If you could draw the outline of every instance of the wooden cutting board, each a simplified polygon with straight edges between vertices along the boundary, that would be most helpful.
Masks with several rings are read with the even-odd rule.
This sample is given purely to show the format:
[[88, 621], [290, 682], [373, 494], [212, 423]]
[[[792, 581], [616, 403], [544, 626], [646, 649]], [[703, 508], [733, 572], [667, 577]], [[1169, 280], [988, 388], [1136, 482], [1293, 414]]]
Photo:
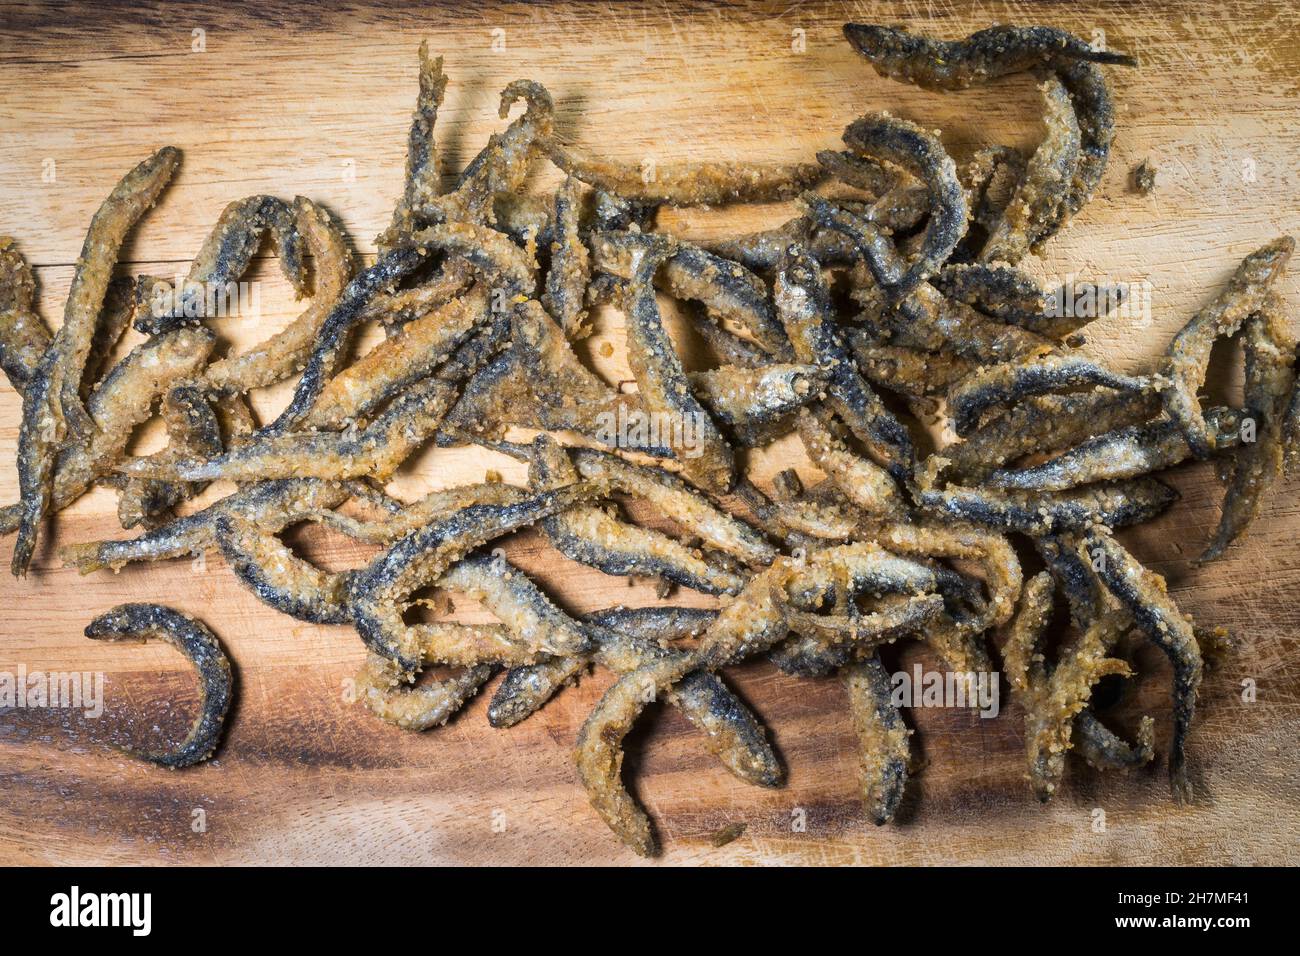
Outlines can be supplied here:
[[[420, 38], [445, 55], [451, 84], [437, 131], [447, 170], [457, 170], [497, 128], [497, 91], [519, 76], [542, 81], [557, 98], [560, 131], [579, 146], [622, 160], [808, 159], [862, 111], [886, 109], [937, 129], [959, 160], [984, 143], [1032, 146], [1038, 134], [1036, 92], [1024, 76], [958, 94], [932, 94], [880, 79], [840, 38], [845, 19], [894, 22], [953, 38], [996, 22], [1048, 22], [1140, 56], [1140, 70], [1112, 70], [1120, 130], [1099, 196], [1031, 268], [1048, 284], [1072, 275], [1151, 283], [1151, 319], [1104, 319], [1089, 329], [1090, 349], [1126, 370], [1143, 366], [1249, 251], [1281, 233], [1300, 233], [1300, 14], [1288, 2], [1208, 3], [1189, 3], [511, 4], [256, 5], [242, 12], [177, 6], [0, 4], [0, 225], [37, 269], [45, 317], [56, 323], [89, 217], [118, 178], [153, 149], [170, 142], [185, 151], [182, 171], [128, 244], [123, 272], [170, 275], [183, 270], [226, 201], [258, 192], [309, 196], [341, 216], [359, 253], [369, 257], [399, 191]], [[58, 518], [25, 581], [0, 576], [0, 671], [88, 671], [106, 674], [104, 715], [29, 709], [0, 710], [0, 863], [635, 863], [591, 812], [570, 764], [574, 734], [610, 680], [594, 674], [512, 731], [490, 730], [482, 697], [440, 732], [411, 735], [381, 724], [345, 698], [363, 649], [350, 628], [299, 624], [262, 606], [236, 584], [217, 555], [82, 577], [58, 565], [58, 544], [124, 534], [114, 523], [114, 496], [97, 490]], [[1208, 568], [1191, 565], [1216, 523], [1220, 488], [1209, 466], [1190, 466], [1171, 476], [1184, 498], [1172, 512], [1124, 538], [1200, 622], [1230, 627], [1238, 647], [1205, 681], [1190, 751], [1200, 800], [1183, 810], [1171, 804], [1163, 766], [1105, 777], [1072, 762], [1063, 791], [1049, 807], [1034, 801], [1024, 780], [1020, 712], [1012, 702], [992, 721], [967, 711], [921, 710], [912, 715], [926, 766], [912, 784], [898, 823], [879, 830], [864, 820], [856, 788], [856, 748], [838, 681], [797, 681], [755, 662], [728, 675], [767, 722], [789, 767], [788, 786], [771, 792], [747, 787], [720, 770], [677, 714], [652, 709], [629, 742], [628, 774], [664, 837], [663, 863], [1296, 863], [1300, 827], [1297, 737], [1300, 730], [1300, 516], [1293, 482], [1272, 495], [1246, 540]], [[166, 646], [102, 646], [80, 636], [90, 617], [124, 600], [161, 600], [204, 618], [223, 639], [238, 670], [238, 701], [217, 760], [186, 772], [166, 772], [122, 756], [111, 743], [172, 740], [188, 726], [196, 701], [191, 674]], [[507, 552], [569, 610], [656, 603], [653, 588], [608, 577], [558, 558], [532, 533], [509, 541]], [[488, 468], [518, 481], [518, 465], [482, 451], [426, 452], [400, 472], [399, 495], [481, 479]], [[256, 264], [261, 316], [223, 319], [219, 329], [234, 351], [262, 338], [300, 310], [271, 262]], [[1139, 652], [1142, 682], [1113, 713], [1128, 731], [1142, 712], [1155, 715], [1162, 755], [1168, 751], [1170, 670], [1157, 651]], [[780, 222], [786, 207], [664, 214], [662, 225], [689, 237]], [[628, 380], [620, 315], [605, 311], [583, 353], [613, 381]], [[296, 544], [331, 568], [359, 564], [366, 552], [339, 538], [304, 531]], [[13, 461], [21, 402], [0, 384], [0, 460]], [[1127, 189], [1130, 168], [1147, 157], [1160, 169], [1157, 190], [1145, 198]], [[788, 442], [750, 460], [760, 478], [800, 460]], [[1230, 349], [1216, 378], [1230, 398], [1237, 386]], [[286, 400], [279, 387], [254, 396], [263, 416]], [[746, 832], [721, 849], [709, 837], [732, 823]], [[0, 497], [17, 500], [14, 471], [0, 472]], [[1300, 301], [1300, 270], [1281, 283], [1290, 304]], [[156, 448], [159, 432], [145, 428], [135, 447]], [[935, 662], [909, 649], [900, 664]]]

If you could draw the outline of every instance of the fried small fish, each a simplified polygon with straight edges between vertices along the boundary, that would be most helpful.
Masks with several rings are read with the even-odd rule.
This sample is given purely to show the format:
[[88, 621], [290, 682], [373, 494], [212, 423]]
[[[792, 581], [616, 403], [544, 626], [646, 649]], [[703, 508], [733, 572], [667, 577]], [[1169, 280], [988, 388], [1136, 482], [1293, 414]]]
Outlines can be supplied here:
[[908, 430], [886, 407], [880, 398], [860, 375], [835, 321], [828, 288], [819, 265], [798, 246], [791, 246], [781, 264], [774, 284], [774, 298], [779, 316], [799, 361], [818, 365], [828, 375], [827, 403], [845, 423], [878, 464], [884, 467], [895, 480], [907, 480], [915, 466], [915, 450]]
[[1162, 371], [1168, 382], [1162, 393], [1169, 416], [1183, 428], [1194, 457], [1201, 459], [1208, 458], [1213, 449], [1198, 394], [1204, 382], [1213, 345], [1219, 338], [1234, 334], [1248, 317], [1262, 308], [1272, 285], [1285, 268], [1294, 250], [1295, 240], [1289, 236], [1282, 236], [1247, 256], [1238, 267], [1224, 289], [1206, 306], [1197, 312], [1169, 343]]
[[429, 681], [419, 686], [412, 686], [413, 681], [395, 661], [372, 651], [367, 656], [367, 662], [355, 679], [355, 691], [360, 701], [379, 719], [405, 730], [422, 731], [443, 725], [475, 695], [494, 673], [492, 665], [475, 665], [445, 679]]
[[859, 247], [879, 284], [896, 300], [908, 294], [943, 265], [965, 233], [968, 215], [966, 199], [953, 162], [935, 136], [913, 123], [883, 114], [870, 114], [855, 121], [844, 132], [844, 144], [859, 154], [882, 160], [904, 170], [926, 185], [930, 214], [916, 255], [901, 275], [892, 274], [893, 270], [876, 256], [874, 246]]
[[901, 28], [850, 23], [843, 27], [845, 36], [854, 49], [868, 59], [880, 75], [937, 90], [956, 90], [992, 78], [1049, 66], [1077, 61], [1133, 66], [1137, 63], [1130, 55], [1095, 49], [1086, 42], [1060, 29], [1042, 26], [995, 26], [976, 32], [961, 40], [946, 41], [916, 36]]
[[542, 302], [570, 339], [579, 339], [590, 332], [585, 327], [587, 313], [585, 294], [591, 271], [590, 256], [579, 227], [579, 193], [577, 180], [570, 177], [556, 193], [554, 212], [555, 233], [550, 244], [551, 259]]
[[284, 201], [270, 195], [256, 195], [228, 203], [192, 262], [187, 276], [175, 287], [163, 282], [157, 282], [147, 307], [138, 310], [134, 323], [136, 330], [146, 334], [158, 334], [186, 324], [221, 316], [229, 289], [244, 275], [266, 232], [272, 235], [280, 268], [299, 296], [304, 295], [306, 272], [303, 261], [303, 237], [297, 226], [294, 210]]
[[1096, 361], [1078, 354], [1049, 354], [1030, 361], [1012, 363], [980, 369], [951, 389], [947, 398], [957, 435], [967, 435], [977, 427], [984, 413], [991, 408], [1009, 405], [1030, 396], [1088, 386], [1112, 388], [1131, 394], [1139, 394], [1156, 389], [1157, 381], [1145, 376], [1130, 376], [1114, 372]]
[[18, 466], [22, 512], [10, 568], [16, 577], [25, 575], [34, 550], [41, 522], [49, 509], [57, 451], [69, 430], [82, 441], [94, 433], [94, 425], [81, 400], [81, 382], [113, 270], [128, 231], [156, 200], [180, 163], [180, 151], [166, 146], [124, 176], [93, 216], [74, 274], [65, 309], [64, 320], [31, 376], [23, 395], [23, 413], [19, 433]]
[[[986, 483], [997, 487], [1034, 491], [1057, 491], [1093, 482], [1136, 477], [1171, 467], [1189, 458], [1191, 452], [1184, 433], [1176, 422], [1164, 418], [1141, 425], [1128, 426], [1103, 433], [1039, 464], [1019, 469], [998, 469], [987, 476]], [[1206, 412], [1217, 450], [1228, 450], [1240, 445], [1243, 422], [1248, 413], [1220, 406]]]
[[1070, 212], [1066, 201], [1079, 165], [1080, 130], [1072, 99], [1067, 89], [1057, 77], [1049, 75], [1040, 86], [1045, 108], [1043, 120], [1046, 134], [1032, 156], [1010, 202], [994, 227], [980, 254], [981, 261], [1017, 263], [1034, 247], [1038, 237], [1057, 233]]
[[443, 102], [448, 81], [443, 69], [443, 57], [431, 58], [427, 40], [423, 40], [419, 48], [418, 95], [407, 139], [407, 151], [403, 192], [395, 208], [390, 226], [377, 240], [377, 245], [385, 251], [398, 244], [403, 236], [408, 235], [419, 227], [414, 213], [433, 203], [441, 192], [441, 171], [434, 140], [434, 133], [439, 110]]
[[639, 393], [649, 413], [662, 416], [669, 425], [669, 443], [686, 479], [707, 491], [725, 494], [734, 482], [735, 465], [733, 453], [712, 419], [692, 393], [680, 360], [664, 327], [654, 293], [653, 278], [659, 266], [672, 252], [672, 246], [663, 240], [646, 238], [631, 283], [627, 315], [629, 363], [639, 386]]
[[395, 542], [353, 576], [351, 604], [355, 625], [364, 642], [374, 651], [396, 661], [403, 670], [414, 673], [422, 667], [418, 632], [413, 632], [402, 619], [403, 601], [418, 588], [435, 582], [449, 566], [479, 545], [589, 499], [604, 489], [586, 482], [533, 496], [521, 502], [502, 505], [488, 504], [472, 505], [450, 517], [417, 528]]
[[1137, 626], [1169, 657], [1173, 668], [1174, 731], [1169, 768], [1171, 785], [1176, 801], [1187, 802], [1193, 797], [1186, 764], [1186, 741], [1191, 728], [1203, 667], [1200, 649], [1191, 623], [1169, 596], [1164, 578], [1144, 567], [1105, 530], [1095, 528], [1088, 531], [1082, 542], [1086, 556], [1107, 588], [1129, 612]]
[[203, 623], [188, 615], [159, 604], [132, 603], [120, 605], [97, 617], [85, 627], [85, 636], [94, 640], [146, 642], [151, 639], [164, 641], [179, 650], [194, 666], [199, 675], [200, 711], [183, 741], [165, 750], [142, 750], [126, 747], [125, 752], [150, 762], [174, 769], [192, 766], [211, 757], [219, 742], [232, 694], [233, 677], [230, 663], [217, 637]]
[[[1232, 476], [1225, 494], [1220, 520], [1212, 539], [1199, 560], [1203, 563], [1221, 556], [1230, 544], [1242, 535], [1256, 516], [1270, 487], [1284, 469], [1283, 420], [1288, 402], [1296, 384], [1295, 341], [1283, 318], [1281, 300], [1275, 295], [1269, 295], [1261, 311], [1246, 318], [1244, 332], [1246, 414], [1256, 422], [1254, 441], [1239, 443], [1232, 462]], [[1235, 444], [1229, 440], [1220, 440], [1226, 433], [1211, 426], [1206, 431], [1215, 450]], [[1204, 418], [1209, 426], [1211, 417], [1208, 412]], [[1228, 439], [1234, 434], [1228, 429]]]
[[859, 742], [861, 784], [868, 817], [878, 826], [888, 823], [894, 818], [906, 786], [910, 753], [910, 733], [897, 706], [893, 702], [890, 676], [876, 654], [848, 667], [845, 676], [850, 712]]

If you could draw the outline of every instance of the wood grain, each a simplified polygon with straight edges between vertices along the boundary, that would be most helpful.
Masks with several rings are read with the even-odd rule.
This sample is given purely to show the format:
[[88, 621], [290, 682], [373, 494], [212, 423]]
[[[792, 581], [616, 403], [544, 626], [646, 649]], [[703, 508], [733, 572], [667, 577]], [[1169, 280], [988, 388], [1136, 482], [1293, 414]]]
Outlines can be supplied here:
[[[879, 79], [839, 37], [845, 19], [899, 23], [953, 38], [994, 22], [1049, 22], [1140, 55], [1140, 70], [1112, 71], [1121, 129], [1100, 195], [1032, 268], [1047, 282], [1072, 274], [1152, 283], [1151, 321], [1102, 320], [1089, 329], [1090, 348], [1125, 369], [1146, 363], [1247, 252], [1282, 232], [1299, 232], [1300, 14], [1287, 2], [1195, 3], [485, 4], [334, 6], [85, 5], [0, 4], [0, 231], [14, 236], [39, 275], [43, 313], [56, 321], [90, 214], [122, 173], [164, 142], [184, 149], [183, 170], [130, 242], [123, 271], [166, 275], [183, 269], [226, 201], [257, 192], [310, 196], [339, 214], [360, 253], [369, 254], [398, 193], [420, 38], [445, 55], [451, 85], [437, 130], [448, 170], [456, 170], [496, 128], [496, 91], [520, 75], [543, 81], [558, 99], [560, 130], [576, 144], [621, 159], [801, 159], [837, 143], [841, 128], [866, 109], [886, 109], [939, 129], [959, 159], [986, 142], [1029, 145], [1037, 134], [1033, 85], [1024, 77], [957, 94], [932, 94]], [[96, 720], [58, 710], [0, 710], [0, 863], [636, 863], [594, 817], [573, 774], [569, 752], [578, 727], [610, 679], [594, 675], [510, 732], [488, 729], [481, 698], [440, 732], [413, 736], [377, 723], [344, 697], [363, 652], [350, 628], [302, 625], [266, 609], [240, 588], [216, 556], [81, 578], [57, 565], [57, 544], [118, 535], [111, 495], [95, 491], [58, 518], [27, 580], [0, 579], [0, 670], [103, 671], [107, 712]], [[895, 826], [878, 829], [865, 822], [855, 789], [855, 745], [837, 681], [793, 681], [761, 662], [734, 669], [734, 683], [768, 722], [789, 768], [789, 785], [771, 793], [740, 785], [701, 752], [690, 728], [673, 712], [652, 712], [629, 744], [628, 772], [665, 839], [664, 863], [1295, 863], [1299, 857], [1300, 517], [1291, 484], [1272, 497], [1246, 541], [1210, 567], [1190, 566], [1216, 522], [1219, 486], [1206, 466], [1177, 471], [1180, 506], [1126, 539], [1200, 622], [1230, 627], [1238, 647], [1206, 680], [1191, 751], [1202, 799], [1187, 809], [1172, 806], [1162, 768], [1104, 777], [1071, 763], [1065, 791], [1047, 808], [1035, 803], [1023, 779], [1021, 722], [1013, 704], [993, 721], [963, 711], [917, 710], [913, 719], [926, 760]], [[80, 637], [89, 618], [120, 601], [161, 599], [202, 617], [222, 636], [237, 666], [238, 702], [217, 761], [180, 774], [140, 765], [110, 745], [175, 737], [192, 716], [196, 693], [181, 661], [166, 648], [102, 646]], [[511, 540], [507, 550], [570, 610], [654, 603], [653, 591], [560, 560], [531, 532]], [[518, 480], [516, 463], [464, 450], [425, 453], [401, 471], [396, 490], [403, 495], [480, 478], [489, 467]], [[271, 262], [258, 263], [261, 317], [226, 320], [222, 335], [238, 350], [286, 322], [298, 308]], [[1146, 648], [1141, 685], [1115, 711], [1130, 729], [1141, 712], [1155, 715], [1162, 754], [1169, 740], [1168, 665]], [[663, 225], [689, 237], [779, 221], [785, 208], [665, 214]], [[628, 379], [619, 314], [604, 311], [586, 356], [612, 381]], [[366, 552], [340, 539], [304, 532], [302, 546], [334, 567], [358, 563]], [[20, 401], [0, 385], [0, 459], [13, 460]], [[1128, 170], [1147, 157], [1160, 169], [1157, 191], [1143, 198], [1125, 189]], [[787, 442], [752, 458], [761, 476], [798, 461]], [[715, 850], [709, 835], [737, 821], [748, 825], [741, 839]], [[262, 415], [286, 400], [284, 386], [255, 396]], [[1300, 273], [1282, 283], [1288, 303], [1299, 301]], [[15, 475], [3, 471], [0, 496], [17, 499]], [[1242, 701], [1242, 680], [1258, 684], [1257, 700]], [[903, 666], [928, 658], [908, 649]], [[138, 448], [160, 440], [146, 428]]]

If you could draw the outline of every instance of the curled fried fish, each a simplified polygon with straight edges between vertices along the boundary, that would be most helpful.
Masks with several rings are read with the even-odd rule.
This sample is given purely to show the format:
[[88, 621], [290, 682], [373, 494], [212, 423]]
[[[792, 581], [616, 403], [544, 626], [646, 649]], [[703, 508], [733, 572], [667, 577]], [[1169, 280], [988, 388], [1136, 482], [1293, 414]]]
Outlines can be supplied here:
[[230, 286], [242, 277], [261, 243], [263, 234], [269, 231], [273, 237], [281, 270], [300, 296], [305, 292], [305, 270], [303, 262], [303, 237], [297, 226], [293, 209], [281, 199], [267, 195], [256, 195], [232, 202], [226, 206], [196, 256], [185, 279], [175, 289], [159, 282], [155, 299], [136, 314], [134, 328], [146, 334], [159, 334], [184, 324], [220, 316], [222, 302]]
[[434, 583], [448, 567], [471, 550], [492, 539], [531, 524], [591, 497], [601, 489], [587, 482], [540, 494], [517, 503], [502, 505], [483, 504], [470, 506], [450, 517], [425, 525], [403, 536], [353, 576], [352, 610], [357, 631], [370, 649], [394, 660], [406, 671], [416, 671], [421, 667], [418, 632], [412, 632], [403, 621], [401, 602], [419, 587]]
[[[1246, 319], [1244, 337], [1245, 369], [1245, 399], [1248, 415], [1258, 422], [1254, 441], [1240, 445], [1234, 457], [1232, 476], [1225, 494], [1221, 517], [1212, 540], [1199, 560], [1205, 562], [1218, 557], [1243, 533], [1258, 513], [1265, 495], [1283, 468], [1282, 425], [1287, 403], [1296, 383], [1295, 351], [1296, 342], [1282, 317], [1280, 300], [1274, 295], [1269, 297], [1262, 311]], [[1210, 426], [1206, 432], [1215, 450], [1231, 445], [1231, 441], [1221, 440], [1225, 433]], [[1209, 426], [1211, 416], [1204, 416]]]
[[[1109, 88], [1097, 64], [1136, 65], [1135, 59], [1124, 54], [1095, 50], [1082, 40], [1058, 29], [1040, 26], [1021, 27], [995, 26], [957, 41], [943, 41], [914, 36], [899, 28], [847, 23], [843, 31], [852, 46], [870, 61], [879, 74], [934, 90], [959, 90], [988, 79], [1042, 68], [1054, 72], [1072, 97], [1080, 131], [1079, 161], [1065, 202], [1067, 219], [1085, 205], [1104, 173], [1114, 135], [1114, 116]], [[1035, 238], [1039, 243], [1051, 234], [1048, 229]]]
[[772, 567], [756, 576], [744, 592], [716, 618], [705, 633], [701, 648], [694, 654], [672, 655], [649, 663], [618, 678], [584, 722], [574, 751], [578, 772], [592, 806], [620, 840], [644, 857], [654, 854], [656, 846], [648, 817], [621, 781], [622, 742], [645, 706], [663, 695], [688, 674], [702, 666], [715, 667], [749, 648], [766, 648], [784, 634], [784, 618], [779, 604], [773, 599], [773, 588], [791, 573], [787, 559], [779, 559]]
[[378, 718], [405, 730], [422, 731], [445, 724], [491, 677], [494, 669], [489, 665], [472, 666], [451, 677], [414, 686], [395, 662], [371, 651], [367, 656], [367, 662], [355, 679], [355, 690], [360, 701]]
[[158, 604], [131, 603], [120, 605], [97, 617], [85, 627], [85, 636], [94, 640], [133, 641], [161, 640], [174, 646], [192, 663], [199, 675], [200, 711], [183, 741], [167, 750], [151, 751], [124, 748], [127, 753], [156, 764], [174, 769], [192, 766], [209, 758], [217, 747], [231, 699], [233, 680], [230, 663], [218, 639], [204, 624], [186, 614]]
[[1063, 774], [1065, 754], [1073, 745], [1079, 717], [1087, 706], [1096, 682], [1107, 675], [1127, 676], [1132, 672], [1123, 660], [1108, 656], [1115, 643], [1131, 626], [1132, 620], [1127, 611], [1119, 610], [1098, 615], [1088, 627], [1062, 649], [1041, 691], [1037, 705], [1030, 708], [1028, 730], [1031, 779], [1040, 800], [1046, 801], [1053, 795]]
[[343, 624], [352, 621], [347, 598], [351, 574], [324, 571], [294, 554], [276, 535], [294, 515], [283, 515], [279, 521], [254, 522], [229, 511], [215, 516], [213, 535], [219, 549], [238, 580], [265, 604], [298, 620], [324, 624]]
[[1054, 795], [1064, 771], [1065, 754], [1072, 746], [1076, 718], [1086, 709], [1095, 681], [1109, 674], [1128, 674], [1128, 666], [1123, 661], [1106, 656], [1131, 621], [1127, 613], [1113, 610], [1094, 615], [1076, 638], [1062, 647], [1053, 665], [1046, 664], [1040, 643], [1051, 615], [1054, 580], [1048, 572], [1042, 572], [1027, 584], [1020, 609], [1004, 648], [1004, 659], [1011, 686], [1022, 695], [1026, 725], [1026, 747], [1031, 782], [1038, 798], [1046, 803]]
[[1175, 798], [1181, 802], [1190, 800], [1192, 793], [1186, 766], [1186, 740], [1191, 727], [1203, 666], [1200, 649], [1191, 623], [1169, 596], [1164, 578], [1144, 567], [1106, 531], [1093, 528], [1082, 541], [1088, 557], [1103, 583], [1132, 616], [1135, 623], [1169, 658], [1173, 666], [1174, 732], [1169, 767], [1171, 784]]
[[837, 581], [847, 581], [851, 589], [873, 587], [884, 590], [916, 593], [935, 582], [932, 572], [912, 562], [890, 556], [872, 544], [825, 549], [805, 565], [782, 557], [752, 579], [743, 593], [722, 610], [703, 636], [696, 652], [656, 660], [618, 678], [582, 726], [575, 752], [579, 775], [594, 808], [621, 840], [642, 855], [653, 855], [656, 846], [648, 817], [621, 782], [622, 742], [646, 704], [669, 692], [686, 675], [702, 667], [713, 670], [731, 660], [769, 649], [787, 632], [784, 607], [794, 592], [823, 591]]
[[669, 691], [673, 685], [697, 667], [694, 655], [681, 654], [653, 661], [620, 677], [608, 690], [583, 724], [575, 748], [575, 758], [579, 776], [593, 807], [619, 839], [641, 856], [652, 856], [657, 848], [649, 818], [620, 781], [623, 756], [622, 743], [646, 705]]
[[724, 494], [734, 483], [734, 460], [732, 452], [710, 417], [693, 394], [672, 343], [664, 328], [654, 293], [653, 278], [659, 266], [672, 252], [672, 247], [662, 240], [645, 239], [632, 279], [627, 314], [627, 329], [630, 365], [639, 387], [639, 393], [650, 414], [666, 415], [671, 426], [669, 443], [688, 480], [707, 491]]
[[[554, 105], [548, 91], [541, 84], [520, 79], [507, 85], [501, 93], [499, 117], [505, 119], [516, 102], [524, 100], [526, 110], [501, 133], [492, 135], [487, 144], [464, 169], [454, 190], [431, 200], [415, 212], [418, 219], [429, 222], [486, 224], [498, 195], [517, 191], [522, 186], [535, 162], [542, 155], [542, 140], [552, 134]], [[451, 263], [460, 254], [449, 251]]]
[[761, 278], [738, 263], [727, 260], [688, 243], [675, 239], [670, 247], [664, 245], [665, 240], [630, 231], [597, 233], [593, 238], [592, 247], [595, 266], [604, 272], [631, 282], [649, 249], [657, 245], [663, 260], [652, 274], [657, 286], [676, 298], [697, 301], [704, 305], [712, 316], [737, 323], [748, 331], [760, 348], [776, 359], [785, 361], [791, 358], [790, 346], [769, 300], [766, 285]]
[[1183, 427], [1193, 454], [1198, 459], [1208, 458], [1213, 449], [1197, 394], [1204, 382], [1213, 344], [1218, 338], [1234, 334], [1245, 319], [1263, 306], [1272, 284], [1285, 268], [1294, 250], [1295, 239], [1284, 235], [1247, 256], [1237, 268], [1227, 285], [1211, 303], [1200, 310], [1170, 341], [1162, 371], [1169, 381], [1163, 392], [1166, 408], [1171, 418]]
[[[877, 281], [894, 300], [902, 298], [941, 267], [965, 233], [968, 213], [965, 195], [957, 175], [956, 167], [935, 136], [913, 123], [883, 114], [873, 114], [858, 119], [845, 130], [844, 143], [854, 151], [898, 166], [926, 185], [930, 207], [930, 215], [916, 255], [902, 274], [898, 274], [878, 256], [875, 243], [858, 246]], [[836, 228], [833, 218], [824, 224]]]
[[1143, 717], [1139, 727], [1136, 744], [1130, 744], [1114, 734], [1090, 710], [1084, 709], [1075, 719], [1074, 748], [1089, 765], [1098, 770], [1127, 769], [1143, 766], [1154, 758], [1154, 723], [1150, 717]]
[[236, 394], [275, 383], [298, 371], [311, 353], [323, 324], [331, 313], [336, 301], [352, 277], [354, 269], [351, 254], [341, 228], [327, 210], [302, 197], [297, 197], [293, 203], [294, 228], [304, 241], [312, 260], [313, 286], [311, 304], [287, 326], [263, 342], [240, 353], [212, 363], [204, 373], [203, 381], [207, 388], [219, 395]]
[[[1079, 160], [1070, 190], [1066, 197], [1064, 221], [1076, 214], [1089, 200], [1104, 175], [1115, 134], [1114, 106], [1109, 85], [1101, 69], [1093, 62], [1084, 59], [1058, 65], [1056, 73], [1073, 100], [1080, 131], [1080, 149]], [[1035, 241], [1040, 244], [1052, 235], [1050, 229], [1039, 233]]]

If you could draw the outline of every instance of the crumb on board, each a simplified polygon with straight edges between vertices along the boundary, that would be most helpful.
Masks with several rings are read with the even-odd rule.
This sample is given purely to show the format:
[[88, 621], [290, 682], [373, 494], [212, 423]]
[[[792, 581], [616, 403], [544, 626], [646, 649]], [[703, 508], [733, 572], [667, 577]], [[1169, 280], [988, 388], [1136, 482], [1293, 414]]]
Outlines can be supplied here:
[[711, 845], [716, 848], [720, 848], [729, 844], [743, 835], [747, 828], [747, 824], [740, 822], [727, 825], [714, 833], [710, 837]]
[[1148, 195], [1154, 190], [1158, 170], [1149, 159], [1145, 159], [1132, 169], [1131, 176], [1131, 186], [1132, 190], [1142, 195]]

